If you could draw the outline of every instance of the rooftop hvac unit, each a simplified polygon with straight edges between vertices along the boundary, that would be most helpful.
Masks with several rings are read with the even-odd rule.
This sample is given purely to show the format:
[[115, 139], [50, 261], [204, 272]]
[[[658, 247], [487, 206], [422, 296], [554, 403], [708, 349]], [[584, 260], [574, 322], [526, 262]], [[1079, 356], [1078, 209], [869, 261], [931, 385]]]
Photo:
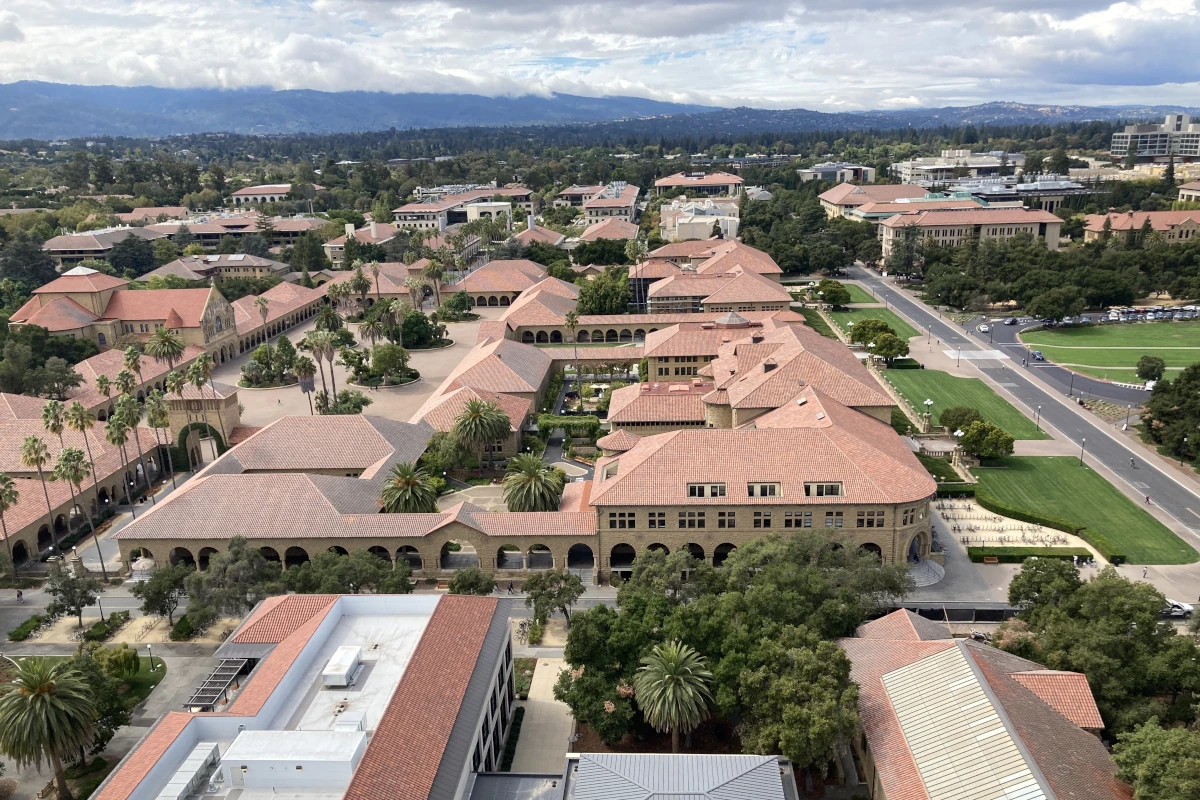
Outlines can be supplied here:
[[365, 731], [366, 727], [365, 712], [358, 710], [347, 710], [338, 715], [333, 728], [334, 731]]
[[350, 685], [353, 677], [358, 668], [361, 654], [361, 646], [339, 646], [333, 656], [327, 664], [322, 673], [322, 681], [325, 686], [344, 687]]

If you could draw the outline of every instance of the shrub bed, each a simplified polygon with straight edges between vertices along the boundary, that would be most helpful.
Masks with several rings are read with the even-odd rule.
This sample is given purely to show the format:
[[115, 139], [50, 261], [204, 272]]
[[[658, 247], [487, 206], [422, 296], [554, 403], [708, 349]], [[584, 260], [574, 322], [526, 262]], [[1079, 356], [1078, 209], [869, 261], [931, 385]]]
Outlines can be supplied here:
[[106, 620], [98, 621], [83, 634], [84, 640], [99, 642], [107, 640], [130, 620], [130, 611], [117, 611], [109, 614]]
[[1022, 563], [1027, 558], [1032, 557], [1070, 560], [1074, 557], [1085, 558], [1092, 558], [1091, 552], [1084, 548], [1066, 547], [1030, 547], [1018, 546], [978, 547], [971, 546], [967, 548], [971, 562], [982, 563], [985, 557], [996, 557], [1000, 563]]
[[937, 497], [953, 497], [976, 496], [977, 489], [975, 484], [963, 483], [938, 483], [936, 493]]
[[514, 678], [515, 688], [518, 698], [522, 700], [527, 699], [537, 661], [537, 658], [514, 658]]
[[196, 632], [192, 623], [185, 614], [178, 619], [170, 632], [169, 637], [171, 641], [186, 641], [193, 637]]
[[15, 642], [20, 641], [24, 641], [31, 637], [48, 619], [46, 616], [35, 614], [28, 619], [13, 629], [8, 634], [8, 639]]
[[512, 765], [525, 711], [524, 706], [519, 706], [515, 709], [513, 720], [505, 746], [499, 770], [501, 772], [510, 772]]
[[890, 369], [921, 369], [921, 363], [912, 358], [904, 357], [894, 359], [892, 363], [887, 367]]

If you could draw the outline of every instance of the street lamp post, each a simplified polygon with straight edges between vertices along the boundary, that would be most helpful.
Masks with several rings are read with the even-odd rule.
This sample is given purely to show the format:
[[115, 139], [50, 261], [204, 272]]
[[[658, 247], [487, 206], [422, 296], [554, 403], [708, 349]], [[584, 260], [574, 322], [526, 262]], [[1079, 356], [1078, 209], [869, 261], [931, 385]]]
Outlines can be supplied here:
[[933, 404], [932, 399], [926, 399], [923, 403], [926, 409], [925, 416], [926, 414], [926, 433], [931, 429], [931, 408]]
[[147, 643], [148, 658], [150, 662], [150, 671], [152, 672], [156, 670], [154, 665], [151, 645]]
[[1040, 414], [1042, 407], [1041, 405], [1038, 405], [1036, 411], [1037, 411], [1036, 415], [1035, 426], [1040, 434]]
[[956, 367], [961, 366], [961, 347], [959, 347], [957, 351], [956, 362]]
[[1070, 384], [1069, 389], [1068, 396], [1073, 396], [1073, 383], [1075, 375], [1073, 371], [1070, 374]]
[[1081, 467], [1084, 466], [1084, 456], [1086, 444], [1086, 437], [1081, 439], [1080, 465]]
[[1179, 466], [1182, 466], [1183, 460], [1186, 453], [1188, 438], [1186, 435], [1183, 439], [1183, 448], [1182, 446], [1179, 462]]

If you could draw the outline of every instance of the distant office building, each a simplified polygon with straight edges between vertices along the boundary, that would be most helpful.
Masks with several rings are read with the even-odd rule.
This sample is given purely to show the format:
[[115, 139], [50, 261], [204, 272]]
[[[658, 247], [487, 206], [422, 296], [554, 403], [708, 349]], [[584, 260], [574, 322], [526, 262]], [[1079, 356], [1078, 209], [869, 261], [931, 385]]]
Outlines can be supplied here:
[[963, 177], [975, 178], [1021, 172], [1025, 161], [1024, 155], [997, 151], [982, 153], [974, 153], [966, 149], [954, 150], [943, 150], [939, 157], [924, 157], [896, 163], [891, 166], [892, 174], [904, 183], [929, 185], [945, 183], [951, 179]]
[[[1149, 223], [1152, 230], [1159, 235], [1164, 242], [1171, 244], [1190, 242], [1200, 238], [1200, 211], [1194, 210], [1178, 211], [1128, 212], [1088, 215], [1085, 222], [1084, 241], [1088, 242], [1109, 237], [1121, 237], [1132, 239]], [[1108, 224], [1107, 231], [1105, 227], [1106, 220]]]
[[637, 204], [640, 188], [622, 181], [616, 181], [604, 187], [599, 193], [585, 201], [582, 205], [585, 223], [590, 226], [611, 218], [616, 218], [632, 224], [637, 218]]
[[879, 226], [883, 257], [889, 256], [895, 247], [895, 242], [902, 237], [904, 228], [911, 225], [918, 226], [923, 237], [933, 239], [943, 246], [957, 246], [974, 236], [982, 240], [1006, 240], [1025, 232], [1044, 241], [1048, 249], [1058, 250], [1062, 219], [1047, 211], [1021, 208], [981, 208], [970, 210], [936, 210], [892, 216], [882, 221]]
[[[246, 187], [235, 191], [231, 196], [235, 205], [255, 204], [273, 202], [279, 202], [285, 200], [292, 190], [292, 184], [286, 184], [261, 185]], [[324, 187], [313, 183], [312, 188], [316, 191], [322, 191]]]
[[1165, 117], [1162, 124], [1127, 125], [1122, 131], [1113, 134], [1110, 152], [1113, 158], [1122, 159], [1126, 157], [1132, 143], [1136, 146], [1137, 156], [1140, 160], [1166, 161], [1172, 156], [1179, 160], [1190, 161], [1200, 158], [1200, 120], [1193, 121], [1189, 114], [1170, 114]]
[[740, 196], [744, 180], [739, 176], [724, 172], [704, 173], [682, 173], [682, 172], [656, 180], [655, 189], [658, 194], [696, 196]]
[[1178, 201], [1191, 202], [1200, 202], [1200, 181], [1194, 181], [1186, 184], [1179, 187], [1178, 196]]
[[838, 183], [848, 182], [855, 183], [873, 183], [876, 178], [876, 169], [846, 162], [825, 162], [806, 169], [799, 169], [797, 172], [802, 181], [820, 180]]
[[1053, 174], [1036, 175], [1034, 180], [1027, 181], [1013, 176], [955, 180], [946, 185], [946, 190], [955, 194], [968, 195], [991, 207], [1036, 203], [1043, 210], [1053, 212], [1064, 204], [1066, 197], [1099, 193], [1094, 189], [1090, 189], [1075, 181]]

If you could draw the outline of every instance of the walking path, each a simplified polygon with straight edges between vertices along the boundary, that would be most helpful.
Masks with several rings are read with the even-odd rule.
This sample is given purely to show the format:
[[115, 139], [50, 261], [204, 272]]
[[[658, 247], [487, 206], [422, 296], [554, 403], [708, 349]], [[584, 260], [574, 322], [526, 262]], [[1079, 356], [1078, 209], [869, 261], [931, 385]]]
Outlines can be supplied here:
[[565, 754], [569, 751], [574, 722], [569, 707], [553, 697], [553, 688], [560, 672], [567, 667], [563, 658], [538, 658], [527, 700], [519, 704], [526, 709], [511, 769], [512, 773], [561, 773]]

